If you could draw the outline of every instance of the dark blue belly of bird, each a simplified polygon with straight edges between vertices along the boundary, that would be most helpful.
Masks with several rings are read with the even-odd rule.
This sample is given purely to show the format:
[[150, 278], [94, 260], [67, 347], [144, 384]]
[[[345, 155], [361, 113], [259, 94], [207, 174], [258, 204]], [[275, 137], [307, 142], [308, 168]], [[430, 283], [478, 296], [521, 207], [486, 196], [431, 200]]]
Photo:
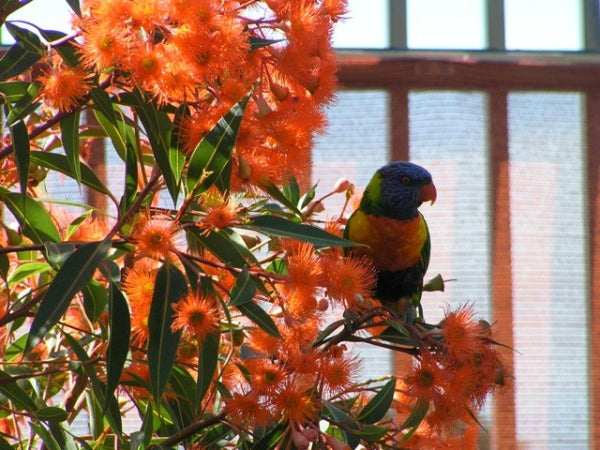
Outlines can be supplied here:
[[387, 307], [392, 311], [398, 314], [401, 319], [408, 322], [413, 321], [417, 316], [417, 308], [419, 307], [422, 290], [423, 280], [423, 269], [418, 266], [414, 266], [405, 270], [392, 272], [388, 271], [379, 271], [376, 288], [375, 297], [381, 301], [383, 305]]

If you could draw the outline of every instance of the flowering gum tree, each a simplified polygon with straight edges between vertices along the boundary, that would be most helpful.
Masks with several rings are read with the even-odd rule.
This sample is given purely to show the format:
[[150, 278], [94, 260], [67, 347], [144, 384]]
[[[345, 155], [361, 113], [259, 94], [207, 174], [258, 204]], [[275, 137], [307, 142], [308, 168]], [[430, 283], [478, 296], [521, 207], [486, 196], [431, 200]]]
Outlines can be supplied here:
[[[325, 221], [313, 187], [303, 194], [297, 181], [309, 164], [313, 136], [325, 127], [324, 108], [332, 100], [336, 86], [334, 56], [330, 42], [332, 26], [346, 13], [344, 0], [67, 0], [74, 13], [71, 35], [9, 19], [27, 1], [7, 0], [0, 7], [0, 17], [16, 41], [0, 58], [0, 102], [3, 107], [3, 131], [0, 146], [0, 200], [4, 206], [0, 240], [0, 447], [5, 448], [146, 448], [152, 446], [198, 448], [415, 448], [474, 445], [479, 428], [475, 415], [491, 391], [504, 384], [505, 375], [491, 327], [466, 306], [449, 311], [439, 324], [405, 323], [370, 296], [377, 276], [367, 260], [346, 256], [344, 248], [355, 245], [341, 237], [344, 217], [353, 201], [353, 184], [341, 179], [328, 195], [345, 195], [345, 208]], [[413, 360], [385, 379], [359, 380], [360, 362], [345, 343], [362, 342], [404, 353]], [[108, 204], [48, 198], [48, 173], [74, 180]], [[108, 155], [123, 185], [109, 190], [105, 178], [91, 169], [98, 140], [109, 143]]]

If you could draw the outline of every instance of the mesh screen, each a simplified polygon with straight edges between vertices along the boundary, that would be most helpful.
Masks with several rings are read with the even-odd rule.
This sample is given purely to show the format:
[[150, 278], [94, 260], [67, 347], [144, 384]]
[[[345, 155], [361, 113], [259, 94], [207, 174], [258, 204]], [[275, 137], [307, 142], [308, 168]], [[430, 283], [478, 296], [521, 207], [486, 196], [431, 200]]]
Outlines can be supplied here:
[[[509, 145], [514, 327], [515, 388], [517, 439], [520, 448], [587, 448], [589, 431], [587, 361], [588, 349], [587, 310], [588, 306], [584, 186], [585, 113], [583, 109], [584, 95], [579, 93], [535, 92], [512, 92], [508, 94], [507, 112]], [[438, 321], [446, 307], [471, 301], [482, 318], [492, 320], [491, 265], [490, 144], [489, 99], [485, 91], [418, 91], [410, 91], [408, 98], [410, 159], [430, 169], [438, 190], [438, 199], [434, 206], [422, 205], [421, 210], [427, 219], [432, 237], [432, 255], [429, 275], [440, 274], [455, 281], [449, 282], [445, 293], [429, 293], [424, 299], [425, 316], [429, 322]], [[329, 134], [320, 138], [315, 148], [313, 176], [326, 192], [340, 175], [348, 176], [359, 187], [364, 187], [374, 170], [389, 160], [389, 99], [384, 91], [342, 91], [337, 105], [331, 106]], [[384, 351], [371, 349], [363, 352], [365, 378], [390, 370], [391, 355]], [[489, 407], [483, 414], [485, 427], [494, 427]], [[501, 316], [495, 326], [504, 327]]]

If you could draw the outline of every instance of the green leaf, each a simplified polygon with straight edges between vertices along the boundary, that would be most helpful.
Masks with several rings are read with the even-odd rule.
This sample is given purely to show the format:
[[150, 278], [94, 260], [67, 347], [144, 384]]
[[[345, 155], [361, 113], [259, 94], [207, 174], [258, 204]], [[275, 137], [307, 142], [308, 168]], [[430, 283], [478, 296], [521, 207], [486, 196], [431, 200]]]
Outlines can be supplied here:
[[61, 240], [60, 235], [57, 230], [50, 215], [42, 205], [35, 200], [28, 196], [24, 197], [17, 193], [12, 193], [5, 189], [0, 187], [0, 198], [18, 221], [24, 235], [30, 239], [34, 243], [41, 244], [47, 241], [52, 241], [57, 242]]
[[429, 407], [429, 401], [424, 400], [419, 398], [413, 407], [410, 415], [405, 421], [400, 428], [401, 429], [411, 428], [411, 431], [404, 435], [402, 440], [405, 441], [409, 439], [416, 430], [420, 424], [427, 414]]
[[91, 90], [91, 95], [95, 112], [97, 113], [101, 113], [112, 125], [116, 126], [117, 122], [113, 105], [108, 94], [102, 89], [98, 87], [96, 87]]
[[282, 192], [289, 201], [295, 205], [299, 205], [300, 199], [300, 188], [295, 178], [291, 177], [287, 185], [283, 186]]
[[201, 401], [207, 393], [213, 379], [218, 364], [219, 354], [220, 332], [214, 332], [207, 335], [201, 346], [201, 350], [198, 361], [198, 379], [197, 379], [195, 400], [196, 404], [200, 404]]
[[70, 255], [74, 252], [76, 248], [73, 243], [65, 242], [44, 242], [45, 254], [46, 259], [53, 267], [57, 268], [63, 264]]
[[439, 291], [443, 292], [445, 288], [445, 283], [443, 277], [439, 274], [437, 275], [426, 282], [423, 287], [423, 291]]
[[250, 302], [253, 298], [256, 292], [256, 286], [254, 282], [250, 277], [247, 266], [245, 266], [238, 277], [235, 284], [232, 289], [230, 295], [230, 300], [229, 304], [232, 306], [238, 306]]
[[[180, 429], [192, 423], [198, 416], [198, 410], [201, 405], [200, 402], [195, 402], [193, 396], [196, 390], [197, 382], [190, 374], [187, 369], [174, 365], [169, 381], [169, 385], [171, 389], [170, 393], [174, 395], [175, 399], [171, 401], [173, 395], [169, 395], [169, 404], [173, 410], [177, 410], [170, 416], [177, 422]], [[151, 429], [147, 430], [151, 433]]]
[[[38, 151], [31, 151], [31, 162], [32, 162], [46, 168], [60, 172], [74, 179], [77, 179], [75, 174], [71, 170], [69, 162], [66, 156], [61, 154]], [[111, 195], [111, 193], [90, 168], [85, 164], [80, 162], [80, 169], [81, 183], [99, 192], [107, 195]]]
[[18, 101], [21, 97], [27, 93], [27, 90], [30, 85], [30, 83], [23, 81], [8, 81], [6, 82], [0, 83], [0, 104], [11, 103]]
[[278, 216], [266, 215], [262, 215], [254, 218], [249, 221], [247, 226], [268, 235], [280, 237], [291, 238], [311, 243], [317, 247], [350, 247], [359, 245], [353, 242], [336, 236], [327, 232], [320, 228], [314, 226], [298, 223]]
[[15, 341], [11, 345], [7, 347], [3, 356], [5, 362], [11, 361], [17, 357], [18, 355], [20, 358], [25, 350], [25, 348], [27, 337], [26, 333]]
[[41, 59], [42, 53], [32, 52], [23, 47], [19, 43], [15, 43], [0, 59], [0, 81], [9, 79], [21, 74], [31, 67]]
[[276, 325], [266, 311], [254, 302], [247, 302], [237, 306], [238, 310], [261, 328], [265, 332], [275, 337], [281, 338], [281, 336]]
[[21, 281], [28, 277], [52, 270], [51, 266], [45, 262], [32, 262], [30, 263], [25, 263], [19, 264], [15, 270], [9, 275], [8, 279], [8, 283], [12, 285]]
[[236, 103], [224, 117], [220, 119], [217, 123], [199, 143], [193, 151], [190, 157], [188, 170], [186, 176], [186, 185], [189, 192], [202, 192], [216, 182], [229, 162], [246, 105], [250, 97], [249, 93], [240, 102]]
[[135, 200], [138, 186], [138, 170], [137, 163], [138, 165], [137, 153], [133, 143], [127, 140], [126, 149], [125, 179], [124, 188], [124, 193], [121, 202], [121, 210], [124, 212], [128, 210]]
[[174, 117], [169, 148], [169, 159], [175, 180], [176, 185], [180, 185], [186, 161], [186, 157], [182, 150], [184, 148], [181, 125], [184, 121], [185, 117], [189, 115], [189, 110], [187, 104], [183, 103], [177, 110]]
[[352, 433], [368, 442], [378, 443], [385, 435], [390, 430], [386, 427], [371, 425], [362, 425], [359, 429], [350, 431]]
[[61, 446], [52, 434], [42, 425], [34, 422], [30, 422], [30, 426], [34, 429], [36, 435], [40, 437], [44, 445], [43, 448], [50, 450], [62, 450]]
[[44, 407], [35, 411], [35, 416], [40, 420], [50, 421], [57, 422], [61, 422], [67, 420], [68, 414], [64, 409], [57, 407]]
[[284, 40], [278, 39], [279, 40], [266, 39], [254, 36], [250, 36], [249, 40], [250, 46], [251, 51], [272, 45], [283, 41]]
[[268, 429], [266, 433], [257, 440], [254, 443], [250, 449], [253, 450], [271, 450], [276, 448], [280, 448], [279, 443], [288, 431], [288, 425], [284, 423], [280, 422], [274, 426]]
[[81, 17], [82, 13], [81, 11], [80, 4], [79, 0], [65, 0], [66, 2], [70, 7], [76, 15]]
[[6, 253], [2, 253], [1, 255], [0, 253], [0, 277], [2, 277], [5, 281], [8, 277], [8, 273], [10, 268], [10, 262], [7, 254]]
[[171, 164], [170, 148], [171, 138], [172, 123], [167, 113], [159, 109], [153, 101], [145, 94], [138, 89], [134, 93], [136, 103], [135, 109], [146, 131], [156, 162], [160, 169], [170, 194], [175, 204], [177, 200], [179, 192], [179, 186]]
[[290, 201], [286, 195], [273, 183], [267, 183], [262, 186], [263, 190], [268, 193], [271, 197], [285, 206], [296, 215], [299, 217], [302, 217], [302, 213], [298, 207], [297, 203]]
[[29, 175], [30, 153], [30, 146], [27, 128], [23, 121], [19, 120], [10, 127], [10, 132], [13, 145], [13, 150], [19, 176], [19, 181], [21, 193], [24, 197], [26, 195]]
[[84, 245], [67, 258], [47, 290], [32, 323], [26, 348], [30, 349], [40, 341], [65, 313], [73, 297], [89, 283], [96, 269], [106, 256], [111, 244], [110, 240], [99, 241]]
[[180, 335], [171, 331], [171, 325], [173, 321], [173, 312], [172, 305], [183, 297], [187, 292], [187, 284], [184, 275], [174, 266], [166, 264], [159, 269], [156, 277], [155, 286], [148, 319], [149, 339], [147, 352], [152, 392], [156, 401], [160, 399], [170, 376], [176, 356]]
[[373, 424], [382, 419], [386, 414], [388, 412], [393, 400], [396, 383], [396, 379], [392, 379], [380, 388], [375, 396], [364, 407], [358, 415], [358, 420], [363, 423], [368, 424]]
[[[104, 397], [105, 389], [103, 385], [100, 381], [95, 371], [95, 364], [89, 364], [90, 359], [89, 356], [78, 340], [74, 338], [67, 333], [63, 333], [64, 336], [68, 342], [68, 347], [74, 352], [81, 364], [82, 367], [91, 382], [93, 392], [96, 398], [98, 403], [105, 403]], [[122, 434], [122, 429], [121, 416], [116, 399], [114, 399], [108, 402], [109, 406], [105, 413], [105, 417], [112, 429], [120, 438]]]
[[25, 390], [15, 381], [8, 381], [12, 377], [7, 373], [0, 370], [0, 392], [15, 403], [19, 408], [31, 413], [35, 412], [38, 408], [35, 402]]
[[[93, 323], [97, 320], [104, 311], [108, 302], [108, 295], [105, 287], [99, 282], [93, 279], [82, 289], [84, 309], [87, 317]], [[102, 269], [101, 265], [100, 269]]]
[[396, 344], [411, 347], [416, 347], [416, 343], [406, 328], [400, 324], [392, 321], [385, 322], [390, 325], [382, 332], [376, 336], [376, 338], [382, 340]]
[[79, 127], [80, 111], [65, 116], [60, 122], [61, 139], [66, 156], [69, 169], [72, 174], [74, 179], [79, 183], [81, 183], [81, 168], [79, 152]]
[[351, 417], [344, 411], [330, 403], [331, 402], [323, 402], [325, 415], [332, 418], [335, 425], [337, 425], [342, 433], [345, 440], [351, 448], [355, 448], [359, 444], [360, 440], [356, 433], [358, 427], [354, 419]]
[[200, 230], [195, 228], [187, 228], [188, 236], [192, 236], [195, 241], [200, 244], [222, 261], [235, 267], [241, 268], [248, 264], [248, 261], [252, 262], [256, 261], [254, 255], [245, 246], [238, 234], [230, 230], [224, 230], [214, 231], [207, 235], [202, 234]]
[[[62, 41], [61, 45], [53, 45], [52, 48], [57, 51], [65, 62], [71, 67], [77, 67], [80, 63], [80, 59], [75, 47], [68, 41]], [[47, 30], [36, 27], [44, 39], [50, 42], [62, 40], [68, 36], [64, 32], [53, 30]], [[70, 39], [74, 41], [73, 37]]]
[[109, 288], [108, 302], [109, 306], [109, 327], [110, 331], [106, 358], [107, 362], [106, 388], [104, 397], [103, 412], [109, 407], [108, 402], [113, 398], [113, 394], [118, 385], [127, 356], [129, 350], [130, 336], [130, 327], [131, 329], [129, 310], [126, 299], [115, 283], [111, 282]]
[[36, 53], [43, 55], [45, 52], [45, 48], [39, 37], [34, 33], [26, 29], [20, 27], [11, 22], [6, 22], [5, 24], [7, 30], [12, 36], [19, 45], [24, 48], [31, 52]]
[[41, 88], [41, 85], [36, 83], [31, 83], [24, 94], [12, 105], [6, 119], [7, 124], [11, 125], [20, 120], [24, 119], [38, 108], [40, 104], [37, 95]]

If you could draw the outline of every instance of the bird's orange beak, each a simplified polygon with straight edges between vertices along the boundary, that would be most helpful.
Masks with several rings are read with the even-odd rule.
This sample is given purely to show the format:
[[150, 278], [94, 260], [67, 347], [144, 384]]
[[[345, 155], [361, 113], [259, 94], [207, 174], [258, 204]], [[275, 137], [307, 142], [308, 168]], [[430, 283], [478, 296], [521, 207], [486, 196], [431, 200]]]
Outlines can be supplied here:
[[431, 183], [421, 187], [420, 192], [420, 198], [423, 203], [427, 201], [430, 201], [432, 205], [435, 201], [437, 197], [437, 191], [434, 184], [432, 183]]

